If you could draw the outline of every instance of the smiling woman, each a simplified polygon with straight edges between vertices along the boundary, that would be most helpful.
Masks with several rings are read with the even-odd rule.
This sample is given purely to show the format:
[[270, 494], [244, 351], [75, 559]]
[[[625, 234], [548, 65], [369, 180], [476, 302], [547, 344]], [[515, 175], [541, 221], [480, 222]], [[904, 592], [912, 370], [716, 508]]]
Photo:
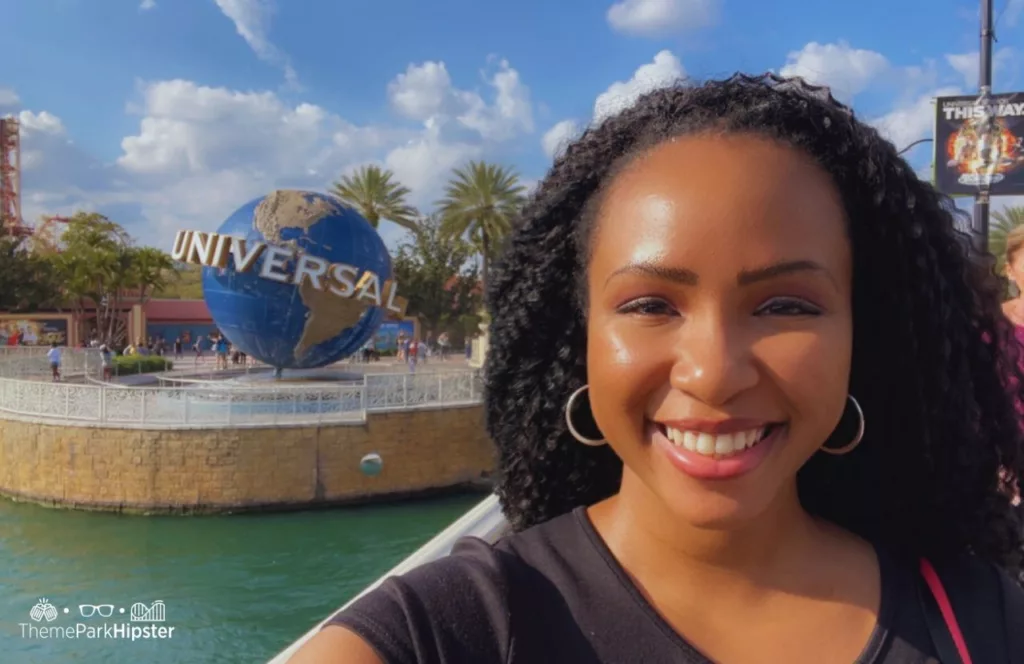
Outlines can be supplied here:
[[463, 541], [449, 557], [388, 581], [333, 618], [294, 662], [844, 662], [906, 664], [930, 661], [1024, 662], [1024, 593], [1013, 578], [1021, 574], [1021, 525], [999, 475], [1022, 476], [1024, 451], [1010, 385], [1021, 385], [1014, 358], [1001, 360], [1013, 332], [1001, 315], [995, 277], [973, 263], [952, 219], [953, 205], [920, 180], [889, 144], [822, 89], [773, 77], [736, 77], [726, 81], [661, 89], [585, 134], [560, 157], [528, 206], [489, 289], [493, 318], [487, 373], [488, 428], [501, 453], [498, 495], [516, 532], [493, 545]]

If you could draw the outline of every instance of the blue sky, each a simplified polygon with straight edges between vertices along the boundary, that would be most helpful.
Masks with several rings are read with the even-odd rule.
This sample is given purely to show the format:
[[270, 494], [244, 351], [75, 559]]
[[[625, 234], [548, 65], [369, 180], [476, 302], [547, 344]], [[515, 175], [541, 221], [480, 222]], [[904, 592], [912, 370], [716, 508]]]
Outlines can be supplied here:
[[[9, 0], [0, 32], [9, 65], [0, 69], [0, 114], [19, 114], [23, 124], [23, 211], [26, 219], [95, 208], [125, 225], [138, 240], [167, 248], [178, 228], [215, 229], [232, 210], [275, 187], [325, 188], [341, 174], [371, 161], [391, 168], [414, 191], [414, 203], [429, 209], [451, 168], [480, 157], [514, 166], [528, 183], [543, 176], [553, 150], [586, 123], [620, 109], [635, 93], [681, 75], [701, 79], [772, 70], [825, 83], [900, 146], [931, 134], [931, 96], [973, 90], [977, 79], [978, 3], [955, 0], [870, 0], [810, 3], [794, 0], [521, 0], [517, 3], [332, 0]], [[1024, 85], [1019, 58], [1024, 49], [1024, 0], [996, 0], [996, 87], [1004, 92]], [[924, 173], [931, 161], [928, 145], [910, 155]], [[390, 245], [399, 238], [398, 229], [383, 229]]]

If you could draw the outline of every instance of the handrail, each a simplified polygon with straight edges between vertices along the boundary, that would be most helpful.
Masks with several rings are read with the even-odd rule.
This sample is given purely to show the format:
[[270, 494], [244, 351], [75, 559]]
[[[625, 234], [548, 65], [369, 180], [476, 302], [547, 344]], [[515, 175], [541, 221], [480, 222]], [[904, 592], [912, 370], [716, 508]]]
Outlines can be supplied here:
[[482, 401], [479, 370], [456, 370], [435, 372], [363, 374], [358, 380], [295, 385], [283, 384], [187, 384], [151, 386], [131, 386], [90, 380], [100, 366], [94, 350], [66, 352], [65, 373], [85, 376], [84, 382], [51, 382], [45, 356], [29, 353], [0, 355], [0, 417], [40, 419], [45, 422], [81, 426], [105, 426], [161, 429], [355, 424], [365, 422], [367, 412], [476, 405]]
[[477, 537], [489, 543], [493, 543], [508, 531], [508, 524], [503, 515], [497, 497], [493, 494], [478, 504], [420, 548], [374, 582], [269, 661], [268, 664], [286, 664], [293, 655], [329, 621], [331, 617], [377, 587], [387, 578], [404, 574], [419, 566], [439, 559], [449, 554], [456, 541], [464, 537]]

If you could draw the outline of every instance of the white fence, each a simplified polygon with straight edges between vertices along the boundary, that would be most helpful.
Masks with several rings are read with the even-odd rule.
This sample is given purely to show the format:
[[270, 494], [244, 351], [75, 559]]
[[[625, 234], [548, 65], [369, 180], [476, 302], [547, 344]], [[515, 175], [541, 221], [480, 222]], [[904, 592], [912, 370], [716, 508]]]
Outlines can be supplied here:
[[98, 363], [91, 350], [64, 353], [61, 369], [65, 375], [79, 374], [86, 377], [86, 383], [50, 382], [46, 357], [36, 353], [9, 353], [0, 358], [0, 414], [70, 424], [152, 429], [288, 426], [366, 422], [366, 412], [469, 405], [481, 403], [481, 379], [477, 371], [454, 371], [408, 374], [391, 373], [363, 375], [360, 380], [304, 385], [269, 384], [255, 385], [190, 381], [159, 387], [136, 387], [115, 383], [100, 383], [88, 380]]
[[[25, 378], [49, 376], [50, 372], [46, 357], [49, 347], [0, 347], [0, 378]], [[99, 365], [99, 358], [98, 351], [62, 348], [61, 371], [67, 375], [81, 375], [85, 373], [90, 365]]]

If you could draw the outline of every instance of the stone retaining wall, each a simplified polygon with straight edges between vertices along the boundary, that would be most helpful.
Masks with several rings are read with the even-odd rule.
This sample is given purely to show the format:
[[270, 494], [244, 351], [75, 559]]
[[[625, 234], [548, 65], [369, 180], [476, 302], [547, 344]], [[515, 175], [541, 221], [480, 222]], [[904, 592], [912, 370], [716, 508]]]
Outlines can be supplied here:
[[[225, 512], [305, 507], [366, 501], [479, 483], [494, 467], [494, 450], [484, 430], [482, 405], [369, 413], [365, 424], [272, 428], [169, 430], [148, 430], [66, 426], [0, 418], [0, 493], [16, 499], [76, 508], [155, 513]], [[383, 471], [373, 478], [359, 470], [360, 458], [373, 451], [383, 458]]]

